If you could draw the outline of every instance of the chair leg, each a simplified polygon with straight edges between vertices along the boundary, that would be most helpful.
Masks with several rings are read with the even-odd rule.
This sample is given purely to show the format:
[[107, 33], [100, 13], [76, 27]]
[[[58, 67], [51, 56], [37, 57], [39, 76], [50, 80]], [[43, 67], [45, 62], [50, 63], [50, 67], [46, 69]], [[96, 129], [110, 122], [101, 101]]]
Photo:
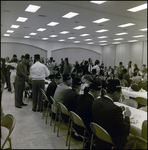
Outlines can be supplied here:
[[57, 114], [59, 112], [56, 112], [55, 120], [54, 125], [54, 131], [55, 133], [56, 126]]
[[61, 116], [61, 112], [60, 111], [59, 119], [58, 123], [59, 122], [58, 126], [57, 137], [59, 137], [59, 133], [60, 123]]
[[93, 133], [91, 137], [90, 149], [92, 149], [93, 139]]
[[46, 117], [45, 124], [47, 124], [48, 114], [49, 108], [49, 104], [48, 102], [46, 113]]
[[84, 146], [85, 140], [86, 130], [84, 130], [84, 134], [83, 141], [83, 148], [84, 150]]
[[68, 136], [70, 125], [70, 118], [69, 116], [68, 128], [66, 141], [66, 147], [68, 144]]
[[51, 116], [50, 123], [50, 127], [52, 124], [52, 120], [53, 112], [51, 110]]
[[11, 138], [8, 138], [9, 143], [10, 147], [9, 149], [12, 149]]
[[71, 121], [70, 134], [69, 140], [68, 149], [70, 149], [71, 136], [72, 128], [73, 121]]

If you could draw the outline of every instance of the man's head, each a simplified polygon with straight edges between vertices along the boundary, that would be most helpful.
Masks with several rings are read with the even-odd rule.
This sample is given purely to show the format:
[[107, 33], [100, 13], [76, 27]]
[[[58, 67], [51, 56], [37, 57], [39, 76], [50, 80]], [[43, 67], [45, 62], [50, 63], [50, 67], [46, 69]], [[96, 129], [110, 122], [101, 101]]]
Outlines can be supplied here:
[[29, 64], [30, 56], [29, 54], [25, 54], [24, 59], [24, 60], [27, 64], [28, 62]]
[[82, 81], [81, 83], [81, 77], [77, 75], [75, 75], [72, 81], [72, 88], [76, 89], [78, 93], [80, 90], [81, 85]]
[[40, 61], [40, 55], [39, 54], [35, 54], [34, 57], [35, 62], [38, 61]]
[[72, 86], [72, 79], [70, 75], [71, 74], [64, 74], [63, 77], [63, 82], [68, 86]]
[[108, 79], [107, 82], [107, 92], [110, 96], [111, 94], [111, 98], [112, 97], [114, 101], [118, 101], [120, 98], [122, 92], [121, 91], [121, 83], [119, 79], [115, 78], [113, 79]]
[[56, 74], [55, 75], [55, 80], [58, 85], [62, 82], [62, 78], [60, 74], [58, 73]]

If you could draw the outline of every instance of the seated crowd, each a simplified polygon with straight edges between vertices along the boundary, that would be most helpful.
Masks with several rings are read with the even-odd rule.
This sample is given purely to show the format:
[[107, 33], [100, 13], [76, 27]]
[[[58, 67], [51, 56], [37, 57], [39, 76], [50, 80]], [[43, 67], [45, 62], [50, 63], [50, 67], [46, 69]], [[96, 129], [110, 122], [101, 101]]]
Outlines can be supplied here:
[[[130, 131], [130, 123], [129, 118], [131, 114], [130, 110], [126, 109], [122, 115], [122, 108], [114, 104], [115, 101], [119, 101], [122, 92], [121, 90], [121, 86], [125, 86], [129, 87], [135, 84], [141, 88], [147, 91], [147, 69], [145, 63], [141, 71], [135, 63], [133, 68], [131, 60], [125, 68], [120, 61], [119, 66], [113, 68], [110, 66], [109, 68], [105, 67], [103, 61], [100, 65], [100, 60], [95, 60], [94, 65], [91, 57], [87, 60], [83, 61], [79, 64], [77, 60], [74, 65], [71, 65], [68, 58], [65, 58], [65, 60], [61, 59], [61, 63], [58, 65], [52, 57], [44, 62], [43, 59], [41, 59], [39, 54], [34, 55], [34, 63], [29, 54], [24, 55], [26, 56], [22, 56], [20, 62], [15, 54], [10, 62], [8, 59], [1, 59], [2, 63], [1, 68], [4, 77], [3, 84], [6, 82], [7, 87], [10, 92], [15, 91], [15, 106], [18, 108], [28, 105], [23, 103], [23, 92], [25, 88], [25, 82], [27, 82], [32, 90], [32, 96], [33, 102], [32, 111], [43, 111], [43, 107], [41, 101], [41, 88], [44, 89], [45, 87], [45, 79], [51, 81], [45, 91], [48, 98], [51, 103], [50, 108], [51, 106], [54, 112], [56, 105], [55, 107], [50, 98], [51, 95], [57, 102], [62, 102], [66, 107], [69, 111], [73, 111], [77, 113], [82, 119], [86, 127], [87, 131], [87, 136], [91, 136], [92, 132], [90, 127], [90, 123], [94, 122], [98, 124], [104, 128], [111, 136], [117, 149], [122, 149], [125, 147]], [[109, 149], [113, 146], [95, 137], [95, 149]], [[74, 124], [73, 128], [72, 137], [78, 140], [83, 140], [77, 134], [83, 135], [84, 129]], [[62, 114], [62, 117], [65, 123], [68, 123], [68, 118]], [[89, 147], [90, 143], [86, 143], [85, 148]], [[47, 107], [47, 103], [45, 103], [45, 107]]]

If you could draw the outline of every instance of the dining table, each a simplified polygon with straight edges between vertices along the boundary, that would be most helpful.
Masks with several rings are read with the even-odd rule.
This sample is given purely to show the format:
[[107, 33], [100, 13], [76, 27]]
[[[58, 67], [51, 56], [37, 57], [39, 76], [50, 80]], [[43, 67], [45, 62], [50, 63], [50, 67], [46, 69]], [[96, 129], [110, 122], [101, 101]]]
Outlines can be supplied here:
[[126, 99], [127, 98], [133, 97], [131, 98], [141, 97], [147, 99], [147, 91], [146, 91], [143, 89], [142, 89], [139, 91], [134, 91], [130, 88], [132, 87], [122, 87], [122, 95], [124, 95]]
[[[143, 111], [139, 109], [134, 108], [122, 103], [118, 102], [114, 102], [115, 104], [116, 105], [122, 107], [120, 106], [124, 106], [125, 110], [127, 106], [131, 112], [130, 119], [130, 133], [135, 134], [133, 135], [140, 136], [141, 138], [142, 134], [142, 124], [144, 120], [147, 120], [147, 112]], [[124, 110], [123, 113], [124, 115]]]

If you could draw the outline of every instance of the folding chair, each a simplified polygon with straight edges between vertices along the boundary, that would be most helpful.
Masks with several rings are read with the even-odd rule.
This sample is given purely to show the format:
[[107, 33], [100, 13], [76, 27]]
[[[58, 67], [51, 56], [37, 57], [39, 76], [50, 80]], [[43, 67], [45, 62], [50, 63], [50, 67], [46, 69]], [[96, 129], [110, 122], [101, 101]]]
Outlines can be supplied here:
[[[91, 122], [90, 125], [90, 127], [92, 131], [97, 137], [98, 138], [113, 145], [112, 149], [113, 148], [116, 149], [116, 148], [112, 139], [108, 132], [99, 125], [93, 122]], [[92, 149], [93, 140], [93, 136], [94, 136], [92, 133], [91, 142], [90, 149]]]
[[147, 99], [142, 97], [136, 97], [135, 100], [137, 101], [138, 105], [138, 109], [144, 106], [147, 106]]
[[144, 120], [142, 124], [142, 139], [143, 137], [146, 141], [147, 139], [147, 120]]
[[[44, 117], [44, 111], [46, 115], [45, 124], [47, 124], [47, 119], [50, 111], [51, 112], [50, 110], [49, 112], [49, 105], [51, 105], [51, 104], [47, 96], [46, 95], [45, 91], [42, 89], [41, 88], [42, 97], [43, 95], [44, 99], [42, 99], [43, 105], [43, 109], [42, 120]], [[45, 102], [47, 102], [47, 106], [45, 109]]]
[[137, 108], [138, 106], [138, 104], [136, 100], [132, 99], [124, 99], [122, 102], [122, 103], [132, 107]]
[[28, 99], [27, 100], [28, 104], [29, 102], [29, 98], [32, 92], [32, 90], [31, 90], [29, 85], [26, 81], [25, 83], [25, 87], [24, 96], [24, 100]]
[[[83, 150], [84, 148], [84, 144], [86, 140], [86, 132], [88, 132], [85, 126], [83, 121], [80, 117], [79, 115], [72, 111], [69, 112], [69, 113], [71, 120], [70, 133], [69, 141], [68, 148], [69, 149], [70, 149], [71, 135], [73, 123], [79, 126], [84, 128], [85, 130], [84, 129], [83, 142]], [[81, 134], [80, 136], [82, 136]]]
[[11, 139], [10, 136], [15, 126], [16, 122], [15, 118], [10, 114], [8, 114], [4, 116], [1, 122], [1, 132], [3, 129], [3, 127], [8, 129], [9, 131], [6, 137], [3, 137], [3, 135], [1, 135], [1, 149], [12, 149]]
[[70, 126], [70, 118], [68, 109], [60, 102], [58, 103], [60, 110], [59, 123], [58, 127], [57, 136], [58, 138], [59, 136], [59, 131], [60, 125], [61, 113], [62, 113], [68, 116], [69, 117], [68, 126], [67, 136], [66, 141], [66, 147], [68, 143], [68, 134]]

